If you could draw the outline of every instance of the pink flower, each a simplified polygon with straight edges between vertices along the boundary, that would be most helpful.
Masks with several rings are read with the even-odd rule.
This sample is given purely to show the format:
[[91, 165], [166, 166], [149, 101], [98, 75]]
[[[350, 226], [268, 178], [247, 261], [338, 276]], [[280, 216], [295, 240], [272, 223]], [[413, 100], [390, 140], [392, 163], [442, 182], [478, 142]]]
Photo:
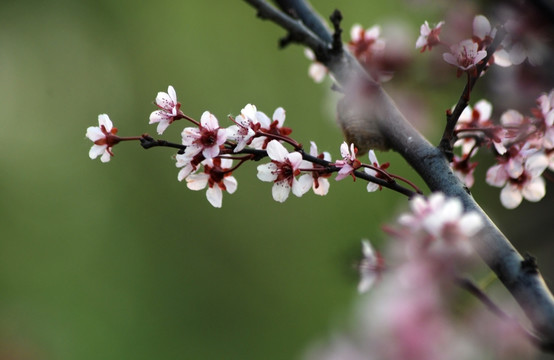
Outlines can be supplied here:
[[237, 124], [227, 128], [227, 135], [229, 139], [238, 142], [233, 152], [240, 152], [245, 146], [249, 144], [252, 138], [255, 134], [255, 129], [259, 128], [257, 117], [257, 110], [255, 105], [248, 104], [241, 110], [241, 114], [234, 119], [235, 124]]
[[184, 115], [180, 109], [181, 104], [177, 100], [176, 92], [172, 86], [168, 86], [168, 93], [163, 92], [159, 92], [156, 98], [156, 104], [160, 110], [155, 111], [151, 113], [150, 118], [149, 124], [158, 123], [157, 130], [158, 134], [162, 134], [169, 125], [175, 120], [181, 119]]
[[343, 142], [340, 147], [340, 151], [343, 158], [342, 160], [337, 160], [334, 165], [340, 169], [336, 177], [336, 180], [339, 181], [350, 175], [352, 176], [355, 181], [354, 171], [361, 166], [360, 160], [356, 159], [357, 150], [354, 146], [354, 144], [350, 144], [350, 151], [346, 142]]
[[190, 175], [186, 179], [188, 188], [192, 190], [201, 190], [208, 186], [206, 196], [211, 205], [217, 208], [221, 208], [222, 204], [222, 191], [224, 190], [231, 194], [235, 192], [237, 188], [237, 182], [229, 170], [232, 166], [232, 159], [227, 159], [216, 158], [212, 159], [208, 159], [203, 162], [204, 169], [204, 173]]
[[512, 167], [508, 167], [509, 162], [498, 164], [492, 167], [487, 171], [486, 180], [491, 186], [502, 187], [500, 198], [502, 205], [508, 209], [513, 209], [520, 205], [523, 198], [532, 202], [536, 202], [542, 199], [545, 194], [545, 182], [541, 175], [549, 165], [549, 158], [541, 151], [537, 151], [528, 156], [522, 156], [517, 160], [522, 166], [515, 167], [517, 171], [513, 171]]
[[89, 158], [94, 159], [101, 155], [101, 161], [105, 163], [109, 161], [113, 155], [111, 148], [122, 140], [115, 135], [118, 130], [113, 125], [107, 114], [100, 114], [98, 117], [99, 127], [87, 127], [86, 137], [95, 142], [89, 152]]
[[[278, 107], [274, 112], [271, 119], [264, 113], [260, 111], [256, 111], [256, 119], [259, 124], [260, 125], [256, 127], [260, 133], [265, 133], [281, 136], [287, 136], [292, 133], [292, 129], [284, 126], [283, 127], [286, 116], [286, 111], [282, 107]], [[256, 149], [265, 149], [271, 139], [265, 136], [261, 136], [253, 139], [251, 143], [251, 146]]]
[[483, 226], [483, 219], [475, 212], [464, 212], [461, 201], [456, 198], [446, 198], [443, 193], [434, 193], [427, 199], [417, 195], [409, 202], [413, 213], [403, 214], [397, 221], [404, 227], [400, 233], [403, 239], [414, 241], [413, 247], [419, 251], [424, 250], [441, 256], [448, 255], [466, 255], [472, 250], [468, 239], [474, 236]]
[[328, 70], [325, 65], [317, 61], [315, 55], [311, 49], [305, 47], [304, 53], [307, 58], [312, 61], [309, 67], [308, 73], [310, 77], [317, 83], [322, 83], [329, 71]]
[[[313, 183], [312, 188], [315, 194], [322, 196], [327, 195], [330, 185], [328, 178], [331, 174], [327, 173], [319, 172], [314, 170], [311, 173], [313, 179]], [[318, 153], [317, 145], [311, 140], [310, 155], [324, 160], [330, 162], [332, 158], [328, 152]], [[312, 164], [312, 169], [317, 169], [318, 165]]]
[[183, 130], [182, 135], [182, 143], [187, 146], [184, 154], [190, 158], [199, 153], [201, 153], [207, 159], [213, 158], [219, 155], [221, 145], [224, 144], [227, 139], [226, 134], [226, 130], [220, 128], [216, 117], [206, 110], [201, 117], [200, 125], [198, 128], [188, 127]]
[[362, 248], [363, 258], [359, 265], [360, 281], [358, 285], [358, 292], [361, 293], [367, 292], [381, 275], [385, 267], [384, 260], [379, 253], [374, 250], [371, 244], [368, 240], [362, 240]]
[[267, 151], [268, 155], [272, 161], [267, 164], [262, 164], [257, 167], [258, 172], [257, 176], [260, 180], [268, 182], [274, 182], [272, 189], [272, 195], [274, 199], [279, 202], [283, 202], [288, 198], [291, 188], [294, 195], [300, 197], [308, 191], [312, 185], [312, 176], [309, 174], [305, 174], [296, 179], [301, 172], [301, 168], [309, 169], [312, 165], [302, 159], [302, 155], [298, 152], [289, 153], [284, 146], [276, 140], [271, 140], [267, 146]]
[[445, 21], [441, 21], [433, 28], [431, 28], [426, 20], [423, 25], [421, 25], [420, 31], [420, 35], [416, 42], [416, 49], [421, 48], [421, 52], [423, 52], [427, 49], [432, 50], [432, 47], [440, 44], [439, 33], [440, 35], [441, 28]]
[[459, 71], [467, 71], [473, 68], [488, 55], [485, 50], [478, 50], [478, 44], [470, 40], [464, 40], [459, 43], [451, 46], [451, 53], [443, 53], [443, 59], [448, 63], [458, 67]]

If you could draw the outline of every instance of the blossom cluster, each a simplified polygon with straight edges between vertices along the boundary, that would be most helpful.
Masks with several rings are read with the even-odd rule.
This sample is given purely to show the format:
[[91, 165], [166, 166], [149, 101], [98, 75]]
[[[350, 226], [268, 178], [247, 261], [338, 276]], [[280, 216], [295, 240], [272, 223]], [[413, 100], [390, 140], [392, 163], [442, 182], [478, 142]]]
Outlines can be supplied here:
[[477, 163], [469, 161], [481, 146], [489, 146], [493, 151], [496, 158], [496, 164], [489, 168], [486, 175], [486, 182], [490, 185], [501, 188], [500, 199], [504, 207], [512, 209], [520, 205], [523, 199], [534, 202], [541, 200], [545, 194], [545, 181], [542, 175], [545, 171], [554, 170], [554, 89], [550, 93], [541, 95], [537, 100], [537, 107], [531, 110], [531, 115], [527, 116], [513, 109], [505, 111], [500, 117], [499, 125], [491, 120], [492, 106], [487, 100], [479, 100], [474, 107], [468, 106], [461, 115], [456, 126], [457, 141], [454, 145], [461, 149], [461, 155], [455, 155], [452, 166], [455, 172], [468, 187], [472, 186], [474, 182], [473, 174]]
[[[443, 21], [439, 22], [432, 28], [426, 20], [420, 29], [420, 35], [416, 42], [416, 48], [423, 52], [439, 45], [443, 45], [449, 48], [448, 52], [443, 53], [443, 60], [450, 64], [458, 67], [458, 77], [464, 72], [476, 77], [476, 66], [482, 62], [487, 56], [487, 48], [493, 41], [497, 33], [497, 29], [492, 27], [488, 19], [482, 15], [476, 15], [473, 21], [473, 33], [471, 38], [462, 40], [449, 46], [440, 40], [440, 33], [445, 22]], [[526, 56], [522, 52], [520, 47], [514, 45], [508, 36], [489, 59], [488, 64], [495, 64], [505, 67], [522, 63]]]
[[[173, 144], [163, 141], [156, 141], [147, 135], [125, 138], [116, 136], [117, 131], [107, 114], [99, 115], [99, 127], [88, 127], [86, 135], [94, 143], [89, 154], [92, 159], [101, 156], [102, 162], [108, 162], [113, 155], [112, 147], [122, 141], [139, 140], [144, 148], [155, 146], [169, 146], [180, 150], [175, 156], [179, 182], [185, 180], [188, 188], [192, 190], [201, 190], [207, 187], [206, 196], [212, 206], [222, 207], [223, 192], [234, 193], [237, 189], [238, 183], [232, 173], [248, 160], [258, 160], [267, 156], [271, 162], [257, 166], [257, 176], [259, 180], [272, 183], [272, 198], [279, 202], [284, 202], [291, 192], [299, 198], [312, 188], [314, 193], [322, 196], [328, 193], [330, 185], [328, 178], [337, 171], [336, 181], [351, 176], [355, 180], [361, 167], [368, 183], [367, 191], [372, 192], [381, 189], [381, 185], [371, 182], [371, 179], [392, 179], [386, 171], [388, 163], [380, 165], [373, 151], [369, 151], [369, 163], [364, 164], [356, 157], [357, 151], [353, 144], [343, 143], [340, 147], [341, 158], [333, 162], [328, 152], [319, 152], [315, 143], [311, 142], [309, 153], [304, 152], [303, 147], [290, 137], [292, 130], [284, 125], [286, 113], [282, 107], [277, 108], [270, 117], [257, 109], [255, 105], [247, 104], [236, 117], [228, 116], [233, 123], [226, 128], [221, 127], [215, 115], [206, 110], [201, 116], [200, 121], [196, 121], [183, 113], [174, 88], [170, 85], [167, 92], [158, 92], [155, 104], [159, 108], [150, 115], [150, 124], [157, 124], [157, 133], [162, 134], [175, 120], [186, 119], [194, 125], [184, 128], [181, 133], [181, 144]], [[285, 144], [294, 147], [293, 152], [286, 149]]]
[[358, 321], [350, 335], [336, 334], [328, 345], [314, 345], [308, 352], [306, 359], [444, 359], [446, 354], [455, 353], [457, 359], [481, 358], [484, 350], [493, 348], [499, 358], [513, 359], [530, 357], [533, 353], [532, 345], [523, 338], [517, 322], [492, 315], [480, 303], [469, 304], [465, 297], [463, 306], [451, 306], [459, 302], [457, 285], [461, 284], [460, 271], [469, 269], [471, 250], [470, 242], [484, 226], [482, 218], [475, 212], [464, 212], [460, 199], [447, 197], [441, 193], [435, 193], [426, 198], [417, 196], [410, 201], [410, 211], [399, 216], [396, 226], [386, 230], [395, 237], [388, 243], [386, 255], [390, 263], [385, 264], [382, 255], [374, 249], [368, 240], [362, 240], [363, 258], [359, 264], [360, 280], [357, 291], [365, 292], [371, 289], [371, 294], [360, 298], [360, 307], [356, 317]]

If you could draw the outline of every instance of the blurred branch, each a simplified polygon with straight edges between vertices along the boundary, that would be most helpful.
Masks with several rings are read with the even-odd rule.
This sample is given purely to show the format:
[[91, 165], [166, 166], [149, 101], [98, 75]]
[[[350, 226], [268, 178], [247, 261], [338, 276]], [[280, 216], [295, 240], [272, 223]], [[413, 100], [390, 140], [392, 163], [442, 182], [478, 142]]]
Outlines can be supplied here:
[[[465, 186], [459, 181], [450, 168], [449, 163], [439, 148], [432, 145], [409, 123], [385, 91], [376, 84], [347, 50], [337, 53], [332, 52], [332, 36], [326, 27], [304, 0], [290, 1], [276, 0], [280, 7], [286, 10], [286, 14], [262, 0], [244, 0], [257, 9], [260, 17], [271, 20], [289, 32], [296, 42], [312, 48], [318, 60], [325, 65], [334, 76], [335, 80], [345, 89], [346, 97], [354, 94], [371, 103], [372, 114], [366, 114], [368, 108], [362, 108], [357, 120], [368, 122], [367, 126], [374, 128], [386, 141], [386, 146], [400, 153], [412, 167], [416, 170], [432, 191], [440, 191], [448, 196], [460, 198], [466, 211], [477, 211], [484, 220], [485, 226], [475, 237], [474, 246], [478, 253], [514, 297], [529, 318], [540, 341], [540, 347], [545, 350], [553, 350], [554, 338], [554, 298], [536, 267], [531, 269], [523, 258], [475, 201]], [[320, 25], [314, 23], [315, 19], [319, 19]]]

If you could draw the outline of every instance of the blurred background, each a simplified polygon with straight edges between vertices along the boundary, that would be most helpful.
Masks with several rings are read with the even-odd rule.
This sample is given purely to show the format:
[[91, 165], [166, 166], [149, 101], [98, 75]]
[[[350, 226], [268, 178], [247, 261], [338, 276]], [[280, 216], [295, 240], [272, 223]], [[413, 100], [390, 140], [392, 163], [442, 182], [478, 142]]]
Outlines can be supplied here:
[[[369, 238], [381, 249], [386, 239], [380, 228], [408, 206], [405, 197], [388, 191], [367, 194], [364, 182], [332, 181], [329, 195], [321, 199], [310, 192], [300, 199], [292, 196], [282, 205], [271, 199], [271, 184], [257, 181], [255, 164], [249, 164], [234, 174], [239, 184], [235, 195], [224, 194], [223, 209], [215, 209], [207, 202], [204, 191], [192, 192], [178, 179], [172, 150], [160, 147], [145, 151], [136, 142], [115, 146], [115, 156], [107, 165], [87, 157], [91, 142], [84, 137], [87, 126], [96, 126], [98, 114], [107, 112], [122, 136], [156, 135], [155, 127], [147, 124], [156, 94], [173, 84], [185, 113], [198, 119], [204, 110], [211, 110], [224, 126], [228, 114], [236, 115], [249, 102], [270, 115], [278, 105], [287, 109], [286, 125], [293, 128], [293, 137], [307, 145], [311, 139], [337, 159], [342, 136], [334, 121], [335, 94], [331, 94], [329, 82], [317, 86], [307, 75], [309, 62], [298, 45], [278, 51], [278, 39], [286, 34], [274, 25], [256, 18], [254, 10], [240, 0], [134, 2], [122, 0], [88, 0], [12, 1], [0, 2], [0, 101], [2, 105], [0, 169], [0, 359], [299, 359], [309, 344], [346, 326], [356, 294], [357, 274], [353, 266], [360, 256], [360, 239]], [[316, 0], [314, 4], [322, 14], [329, 14], [337, 7], [343, 12], [346, 35], [354, 22], [367, 27], [380, 23], [384, 33], [403, 38], [416, 62], [386, 85], [411, 120], [436, 144], [440, 136], [444, 111], [457, 101], [464, 79], [455, 80], [455, 69], [441, 63], [441, 72], [428, 65], [441, 54], [418, 54], [413, 48], [423, 20], [435, 23], [444, 18], [445, 5], [395, 0], [384, 2]], [[546, 198], [539, 204], [525, 203], [513, 212], [500, 208], [498, 190], [483, 183], [489, 157], [483, 156], [483, 167], [477, 171], [474, 195], [521, 251], [535, 253], [550, 285], [554, 285], [554, 270], [551, 257], [553, 187], [549, 184]], [[425, 187], [396, 153], [379, 153], [380, 162], [391, 161], [390, 171], [404, 176]], [[162, 137], [178, 143], [184, 123], [175, 123]], [[469, 20], [482, 10], [476, 5], [464, 4]], [[528, 94], [527, 105], [548, 87]], [[485, 85], [475, 91], [486, 96]], [[505, 70], [490, 69], [492, 76]]]

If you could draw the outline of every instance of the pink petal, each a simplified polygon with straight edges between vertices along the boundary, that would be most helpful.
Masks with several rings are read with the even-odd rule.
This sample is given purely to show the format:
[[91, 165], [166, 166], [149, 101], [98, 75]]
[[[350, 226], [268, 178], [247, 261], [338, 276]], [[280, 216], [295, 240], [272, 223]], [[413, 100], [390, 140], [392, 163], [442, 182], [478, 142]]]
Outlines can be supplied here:
[[201, 126], [209, 130], [215, 130], [219, 128], [219, 126], [217, 118], [212, 114], [208, 111], [206, 111], [202, 114], [201, 119]]
[[320, 185], [316, 188], [314, 183], [312, 188], [313, 188], [314, 193], [318, 195], [323, 196], [327, 195], [328, 192], [330, 187], [330, 183], [329, 183], [328, 179], [319, 177], [318, 181], [318, 185]]
[[226, 190], [229, 194], [233, 194], [237, 189], [238, 185], [236, 178], [232, 176], [228, 176], [223, 179], [223, 182], [226, 188]]
[[310, 190], [309, 189], [312, 187], [313, 181], [313, 177], [309, 174], [305, 174], [301, 176], [300, 176], [298, 180], [294, 179], [293, 180], [292, 191], [295, 196], [300, 197]]

